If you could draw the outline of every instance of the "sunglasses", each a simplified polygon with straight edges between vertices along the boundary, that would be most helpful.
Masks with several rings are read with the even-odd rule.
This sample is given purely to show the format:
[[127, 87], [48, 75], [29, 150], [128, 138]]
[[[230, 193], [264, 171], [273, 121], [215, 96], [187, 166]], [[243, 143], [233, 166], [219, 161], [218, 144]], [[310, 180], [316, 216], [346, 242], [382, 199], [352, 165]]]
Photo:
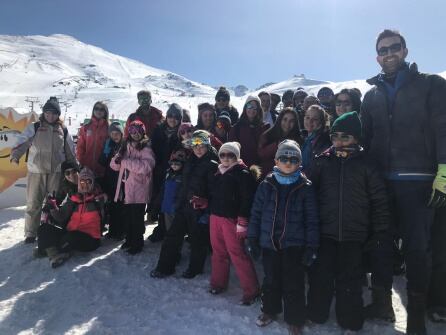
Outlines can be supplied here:
[[330, 140], [333, 142], [338, 140], [342, 142], [347, 142], [355, 138], [351, 135], [345, 134], [332, 133], [331, 135], [330, 133]]
[[78, 182], [82, 185], [92, 185], [93, 181], [89, 179], [82, 179]]
[[68, 176], [73, 175], [79, 172], [75, 169], [72, 168], [70, 169], [65, 170], [64, 175], [68, 177]]
[[296, 157], [280, 156], [278, 159], [278, 161], [284, 164], [288, 163], [288, 162], [293, 165], [295, 165], [299, 163], [299, 159]]
[[106, 112], [106, 111], [104, 108], [100, 107], [96, 107], [95, 106], [94, 111], [101, 112]]
[[386, 55], [398, 52], [402, 50], [402, 44], [400, 43], [396, 43], [386, 47], [382, 47], [378, 49], [377, 54], [380, 56], [386, 56]]
[[236, 159], [236, 155], [233, 153], [229, 153], [221, 152], [223, 153], [219, 153], [219, 158], [222, 159], [228, 158], [229, 159]]
[[230, 101], [228, 99], [224, 98], [218, 98], [214, 101], [221, 102]]
[[352, 104], [350, 100], [337, 100], [335, 103], [335, 104], [337, 107], [344, 106], [351, 106]]

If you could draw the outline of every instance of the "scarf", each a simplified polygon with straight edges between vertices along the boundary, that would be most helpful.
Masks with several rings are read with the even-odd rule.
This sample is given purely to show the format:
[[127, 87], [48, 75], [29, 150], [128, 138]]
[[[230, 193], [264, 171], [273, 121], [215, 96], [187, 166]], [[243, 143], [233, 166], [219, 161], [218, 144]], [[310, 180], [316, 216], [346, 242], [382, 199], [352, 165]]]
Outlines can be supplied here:
[[234, 162], [230, 165], [226, 167], [225, 167], [221, 164], [218, 165], [218, 169], [219, 171], [222, 175], [233, 167], [240, 164], [240, 165], [244, 165], [243, 161], [240, 159], [238, 159], [238, 160]]
[[302, 167], [299, 167], [299, 169], [293, 173], [287, 175], [283, 174], [277, 166], [273, 166], [273, 175], [276, 179], [279, 184], [284, 185], [288, 185], [292, 184], [296, 182], [300, 179]]

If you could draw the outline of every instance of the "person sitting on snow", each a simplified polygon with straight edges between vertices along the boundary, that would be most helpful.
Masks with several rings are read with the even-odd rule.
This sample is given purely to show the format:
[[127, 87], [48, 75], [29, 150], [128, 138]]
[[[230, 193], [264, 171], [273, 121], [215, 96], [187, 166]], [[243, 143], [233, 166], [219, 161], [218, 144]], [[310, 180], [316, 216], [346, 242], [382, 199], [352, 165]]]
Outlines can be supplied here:
[[95, 191], [94, 184], [95, 177], [92, 171], [87, 168], [83, 168], [79, 174], [78, 187], [78, 192], [70, 196], [64, 204], [58, 209], [54, 199], [49, 198], [43, 210], [49, 214], [49, 219], [42, 223], [38, 229], [38, 253], [47, 255], [53, 268], [59, 267], [69, 258], [73, 250], [87, 252], [96, 250], [100, 246], [101, 230], [102, 195]]

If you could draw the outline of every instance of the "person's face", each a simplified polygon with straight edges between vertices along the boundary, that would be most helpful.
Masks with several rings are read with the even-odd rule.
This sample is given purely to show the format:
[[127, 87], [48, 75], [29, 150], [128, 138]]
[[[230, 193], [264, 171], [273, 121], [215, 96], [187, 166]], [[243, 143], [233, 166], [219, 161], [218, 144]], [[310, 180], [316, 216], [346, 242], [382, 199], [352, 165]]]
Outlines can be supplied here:
[[303, 102], [306, 96], [304, 95], [296, 95], [294, 98], [293, 103], [295, 107], [296, 107], [303, 104]]
[[135, 133], [131, 133], [130, 135], [133, 141], [138, 142], [143, 138], [143, 135], [142, 134], [138, 132], [133, 132]]
[[216, 105], [218, 109], [223, 109], [229, 107], [229, 99], [224, 98], [220, 97], [215, 100], [216, 101]]
[[320, 116], [319, 118], [319, 113], [317, 110], [309, 108], [306, 112], [304, 118], [304, 128], [309, 132], [307, 133], [311, 133], [317, 130], [322, 127]]
[[393, 36], [391, 37], [387, 37], [380, 40], [377, 47], [378, 53], [376, 58], [382, 69], [384, 73], [391, 74], [397, 72], [401, 65], [403, 64], [408, 53], [408, 49], [402, 47], [401, 40], [399, 36]]
[[311, 105], [318, 104], [318, 101], [316, 97], [312, 96], [307, 96], [303, 101], [303, 102], [302, 108], [305, 112]]
[[58, 119], [59, 118], [58, 114], [57, 114], [50, 112], [44, 112], [44, 117], [47, 122], [51, 124], [55, 123]]
[[182, 163], [179, 161], [172, 161], [171, 163], [170, 161], [170, 166], [172, 170], [176, 172], [177, 171], [179, 171], [182, 167]]
[[271, 104], [271, 99], [269, 95], [265, 94], [264, 94], [260, 96], [261, 103], [261, 107], [264, 113], [268, 112], [270, 110]]
[[138, 96], [138, 102], [140, 106], [148, 108], [149, 107], [150, 107], [152, 101], [150, 96], [145, 94], [141, 94], [143, 95]]
[[283, 105], [284, 108], [288, 107], [292, 107], [293, 103], [293, 98], [291, 97], [286, 97], [282, 99]]
[[223, 167], [227, 167], [231, 165], [237, 161], [237, 159], [235, 155], [233, 153], [225, 151], [223, 151], [219, 153], [219, 158], [221, 163]]
[[351, 135], [346, 134], [342, 132], [336, 132], [331, 134], [330, 133], [330, 138], [334, 147], [337, 148], [347, 147], [358, 143], [358, 141]]
[[106, 111], [103, 105], [97, 104], [99, 105], [94, 106], [93, 112], [93, 116], [98, 119], [104, 119], [106, 115]]
[[291, 174], [297, 171], [300, 165], [300, 163], [297, 157], [291, 156], [282, 156], [277, 159], [275, 159], [275, 164], [283, 174]]
[[203, 144], [198, 145], [192, 146], [193, 151], [196, 157], [200, 158], [204, 156], [208, 151], [208, 149], [207, 145]]
[[335, 104], [336, 114], [339, 116], [346, 113], [351, 112], [353, 111], [353, 107], [351, 99], [349, 95], [347, 94], [339, 94], [336, 99]]
[[[252, 102], [247, 103], [246, 106], [246, 115], [249, 121], [252, 122], [255, 118], [258, 112], [258, 107], [256, 103], [251, 101]], [[266, 110], [262, 107], [264, 111], [268, 111], [269, 109]]]
[[192, 128], [186, 130], [181, 132], [180, 135], [182, 139], [182, 140], [186, 140], [192, 138], [193, 130]]
[[296, 120], [293, 114], [289, 113], [286, 113], [283, 117], [281, 121], [281, 126], [282, 132], [286, 135], [288, 135], [295, 125], [296, 121]]
[[110, 132], [110, 137], [113, 142], [118, 143], [121, 141], [122, 137], [122, 136], [121, 132], [117, 131], [116, 132], [115, 130]]
[[79, 181], [78, 188], [78, 192], [81, 193], [87, 193], [92, 191], [92, 188], [93, 184], [92, 180], [88, 179], [82, 179]]
[[319, 101], [323, 104], [326, 105], [330, 104], [331, 103], [334, 96], [331, 92], [327, 91], [322, 91], [318, 96]]
[[73, 169], [67, 169], [66, 171], [65, 169], [64, 175], [67, 181], [68, 181], [73, 184], [77, 185], [78, 181], [79, 174], [77, 170]]
[[168, 115], [166, 118], [166, 120], [168, 127], [173, 128], [177, 127], [179, 124], [179, 120], [172, 116], [173, 115]]
[[201, 118], [203, 125], [206, 129], [209, 129], [212, 125], [214, 121], [214, 113], [211, 111], [206, 110], [201, 113]]

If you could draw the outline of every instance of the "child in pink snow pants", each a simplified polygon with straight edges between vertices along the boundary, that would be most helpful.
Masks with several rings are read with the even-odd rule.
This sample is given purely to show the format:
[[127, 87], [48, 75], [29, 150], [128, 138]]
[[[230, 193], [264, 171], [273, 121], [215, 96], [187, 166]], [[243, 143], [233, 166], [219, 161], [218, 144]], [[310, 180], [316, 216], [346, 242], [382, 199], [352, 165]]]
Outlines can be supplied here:
[[230, 267], [232, 261], [244, 294], [239, 304], [246, 305], [251, 305], [259, 295], [259, 285], [253, 262], [244, 249], [244, 240], [247, 234], [248, 219], [256, 187], [256, 180], [261, 173], [252, 168], [252, 173], [240, 158], [240, 144], [236, 142], [229, 142], [222, 145], [219, 151], [220, 164], [215, 177], [214, 187], [211, 191], [210, 218], [210, 235], [213, 252], [211, 260], [212, 264], [210, 287], [210, 293], [215, 294], [221, 293], [227, 289]]

